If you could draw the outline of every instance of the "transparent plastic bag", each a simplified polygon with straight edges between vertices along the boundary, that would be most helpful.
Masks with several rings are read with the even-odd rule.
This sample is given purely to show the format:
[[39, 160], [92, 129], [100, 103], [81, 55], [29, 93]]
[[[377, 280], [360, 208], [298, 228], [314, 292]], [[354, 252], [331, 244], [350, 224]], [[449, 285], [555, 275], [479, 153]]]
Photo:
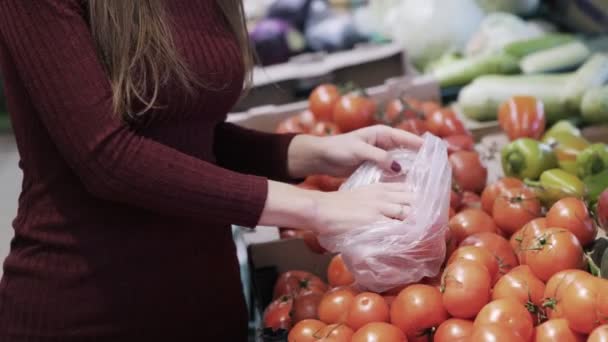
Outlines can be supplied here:
[[402, 168], [400, 175], [388, 174], [373, 163], [364, 163], [342, 186], [341, 191], [381, 182], [400, 183], [414, 195], [410, 213], [404, 221], [394, 220], [387, 220], [368, 226], [354, 228], [342, 234], [318, 236], [322, 246], [330, 251], [341, 253], [345, 263], [355, 277], [356, 285], [367, 290], [382, 292], [398, 286], [419, 281], [423, 278], [437, 275], [445, 257], [445, 236], [447, 228], [450, 196], [451, 172], [447, 156], [447, 145], [440, 139], [428, 133], [424, 136], [424, 143], [419, 151], [401, 150], [390, 151]]

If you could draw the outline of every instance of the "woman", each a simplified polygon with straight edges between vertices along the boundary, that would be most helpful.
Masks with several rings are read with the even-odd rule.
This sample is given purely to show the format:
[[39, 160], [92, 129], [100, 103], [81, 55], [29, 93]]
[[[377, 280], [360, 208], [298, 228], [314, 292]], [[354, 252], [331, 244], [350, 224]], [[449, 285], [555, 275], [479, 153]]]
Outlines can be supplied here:
[[315, 173], [346, 175], [367, 159], [400, 171], [384, 150], [403, 145], [417, 147], [421, 139], [406, 133], [379, 126], [332, 138], [262, 134], [225, 123], [226, 114], [241, 95], [244, 77], [251, 71], [251, 58], [240, 2], [236, 0], [87, 0], [0, 0], [0, 60], [24, 177], [10, 254], [4, 264], [4, 274], [0, 287], [0, 341], [245, 341], [248, 324], [229, 224], [293, 226], [328, 234], [388, 217], [400, 218], [407, 213], [406, 196], [398, 186], [378, 185], [349, 193], [316, 193], [280, 183]]

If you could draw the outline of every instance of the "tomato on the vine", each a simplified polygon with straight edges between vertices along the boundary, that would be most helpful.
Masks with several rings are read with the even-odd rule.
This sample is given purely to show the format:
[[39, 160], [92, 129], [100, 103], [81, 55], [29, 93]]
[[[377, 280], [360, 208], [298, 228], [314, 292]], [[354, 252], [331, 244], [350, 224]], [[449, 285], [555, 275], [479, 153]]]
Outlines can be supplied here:
[[398, 327], [407, 335], [408, 339], [431, 333], [433, 328], [436, 328], [448, 318], [448, 314], [443, 306], [441, 293], [436, 287], [425, 285], [416, 284], [407, 287], [401, 291], [393, 303], [390, 310], [391, 323]]
[[448, 158], [453, 170], [453, 177], [460, 189], [464, 191], [468, 191], [480, 194], [486, 185], [487, 177], [487, 170], [486, 166], [482, 164], [479, 154], [473, 151], [460, 151], [452, 153]]
[[449, 222], [448, 226], [453, 238], [455, 239], [458, 244], [469, 236], [477, 233], [486, 232], [495, 233], [499, 230], [491, 216], [490, 216], [480, 209], [465, 209], [454, 216]]
[[574, 331], [570, 329], [568, 321], [564, 319], [553, 319], [555, 320], [550, 320], [538, 326], [536, 329], [534, 341], [537, 342], [551, 342], [555, 341], [564, 342], [585, 342], [585, 336]]
[[465, 259], [458, 259], [447, 266], [444, 272], [442, 282], [442, 297], [443, 305], [450, 315], [455, 318], [470, 319], [475, 317], [481, 308], [489, 302], [491, 297], [492, 279], [485, 265], [479, 262]]
[[474, 321], [475, 328], [487, 324], [500, 324], [504, 325], [512, 330], [526, 341], [528, 341], [532, 338], [534, 328], [532, 316], [521, 303], [513, 299], [499, 299], [491, 302], [481, 309]]
[[351, 342], [374, 342], [378, 341], [387, 342], [406, 342], [407, 339], [403, 332], [397, 327], [393, 325], [387, 323], [381, 322], [376, 322], [367, 324], [356, 331], [352, 338]]
[[519, 230], [527, 223], [536, 218], [541, 216], [542, 206], [539, 200], [533, 191], [526, 188], [512, 188], [504, 191], [502, 195], [496, 198], [493, 208], [492, 214], [495, 221], [499, 228], [509, 236], [515, 233]]
[[354, 277], [348, 269], [345, 264], [340, 254], [333, 257], [328, 267], [327, 274], [328, 281], [331, 286], [346, 286], [350, 285], [354, 283]]
[[546, 120], [543, 103], [532, 96], [514, 96], [505, 102], [499, 107], [498, 116], [498, 120], [500, 125], [503, 130], [512, 141], [520, 138], [527, 137], [539, 140], [545, 130]]
[[537, 277], [543, 281], [547, 281], [555, 274], [560, 271], [571, 269], [582, 269], [584, 265], [584, 257], [583, 250], [578, 240], [572, 233], [567, 230], [559, 228], [548, 228], [535, 238], [529, 241], [524, 247], [524, 258], [526, 263]]
[[335, 85], [327, 84], [322, 84], [314, 89], [309, 98], [309, 109], [318, 121], [333, 121], [333, 116], [334, 108], [340, 99], [341, 97], [339, 89]]
[[473, 323], [472, 321], [454, 318], [450, 318], [441, 324], [437, 329], [434, 335], [434, 342], [451, 342], [457, 339], [461, 338], [470, 337], [473, 331]]
[[366, 97], [354, 94], [350, 94], [342, 97], [335, 106], [333, 113], [333, 122], [337, 125], [341, 132], [347, 133], [358, 129], [373, 125], [375, 122], [376, 105], [374, 101]]
[[493, 207], [495, 201], [498, 196], [502, 196], [506, 189], [515, 188], [520, 188], [524, 186], [524, 183], [520, 180], [516, 178], [509, 177], [505, 177], [492, 184], [488, 185], [483, 191], [481, 197], [482, 209], [488, 214], [492, 215]]
[[311, 319], [307, 319], [300, 322], [293, 327], [290, 331], [288, 337], [288, 342], [314, 342], [318, 339], [315, 337], [324, 327], [325, 329], [326, 324], [320, 321]]
[[585, 202], [577, 198], [571, 197], [566, 197], [556, 202], [550, 209], [547, 214], [547, 225], [553, 227], [558, 227], [566, 229], [573, 233], [578, 239], [582, 246], [586, 246], [590, 243], [594, 241], [597, 235], [597, 228], [593, 221], [587, 208]]
[[494, 233], [480, 233], [474, 234], [463, 240], [460, 246], [475, 246], [483, 248], [487, 250], [495, 256], [499, 266], [498, 277], [500, 277], [519, 264], [516, 256], [509, 242], [504, 238]]
[[389, 314], [389, 307], [384, 298], [377, 294], [369, 292], [364, 292], [357, 295], [350, 306], [347, 316], [347, 325], [356, 330], [369, 323], [376, 322], [388, 322], [390, 317]]

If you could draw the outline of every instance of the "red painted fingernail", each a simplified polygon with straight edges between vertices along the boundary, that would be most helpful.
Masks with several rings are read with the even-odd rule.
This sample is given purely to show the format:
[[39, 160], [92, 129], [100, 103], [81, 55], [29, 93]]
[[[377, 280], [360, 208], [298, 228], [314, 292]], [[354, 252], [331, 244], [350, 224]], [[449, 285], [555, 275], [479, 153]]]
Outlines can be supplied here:
[[397, 173], [399, 173], [402, 169], [400, 164], [395, 161], [393, 161], [391, 165], [391, 170]]

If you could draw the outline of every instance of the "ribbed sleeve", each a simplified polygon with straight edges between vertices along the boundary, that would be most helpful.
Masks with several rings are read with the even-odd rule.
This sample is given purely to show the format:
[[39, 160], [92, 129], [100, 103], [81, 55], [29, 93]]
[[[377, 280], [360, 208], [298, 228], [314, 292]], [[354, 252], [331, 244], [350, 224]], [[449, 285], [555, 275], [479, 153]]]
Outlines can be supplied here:
[[[218, 224], [230, 223], [251, 226], [256, 224], [263, 209], [267, 193], [267, 179], [232, 172], [182, 153], [176, 150], [136, 134], [118, 118], [112, 115], [110, 84], [97, 57], [91, 35], [77, 0], [0, 0], [0, 33], [6, 49], [45, 127], [61, 154], [91, 194], [102, 199], [128, 204], [164, 214], [190, 218]], [[221, 157], [233, 149], [232, 145], [220, 144]], [[224, 165], [244, 170], [243, 163], [231, 161]], [[275, 150], [280, 152], [285, 144], [277, 143]], [[221, 134], [220, 141], [227, 141], [225, 135]]]
[[219, 164], [230, 169], [262, 176], [268, 177], [275, 180], [289, 182], [295, 181], [289, 174], [287, 161], [289, 146], [295, 135], [291, 134], [276, 134], [264, 133], [248, 129], [229, 123], [221, 123], [216, 130], [214, 150]]

